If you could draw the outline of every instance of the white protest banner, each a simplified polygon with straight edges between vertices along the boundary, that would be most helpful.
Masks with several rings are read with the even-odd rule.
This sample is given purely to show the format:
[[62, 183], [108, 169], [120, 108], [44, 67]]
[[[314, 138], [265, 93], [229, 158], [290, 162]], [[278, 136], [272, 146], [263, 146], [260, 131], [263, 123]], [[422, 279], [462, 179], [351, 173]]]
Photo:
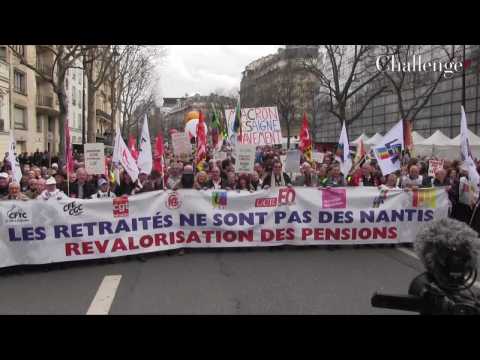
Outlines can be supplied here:
[[235, 152], [236, 152], [235, 157], [235, 173], [253, 173], [256, 155], [256, 146], [247, 144], [237, 144]]
[[85, 169], [88, 174], [93, 175], [105, 174], [105, 162], [104, 143], [84, 143], [84, 149]]
[[383, 175], [387, 175], [400, 169], [401, 163], [401, 153], [404, 147], [403, 128], [403, 122], [401, 119], [383, 138], [380, 143], [373, 147], [374, 154], [381, 169]]
[[[242, 143], [260, 146], [280, 144], [282, 139], [281, 128], [277, 107], [263, 107], [259, 108], [241, 108], [242, 138]], [[225, 117], [227, 121], [228, 129], [232, 130], [235, 117], [235, 109], [225, 109]]]
[[183, 159], [188, 158], [192, 156], [192, 146], [187, 133], [182, 132], [179, 132], [175, 133], [171, 133], [173, 150], [174, 155], [178, 157]]
[[285, 164], [283, 171], [287, 173], [299, 173], [300, 171], [300, 159], [301, 155], [299, 150], [289, 150], [288, 152], [287, 150]]
[[444, 164], [444, 160], [429, 160], [428, 176], [433, 177], [435, 176], [435, 172], [440, 169], [442, 169]]
[[320, 164], [322, 164], [324, 161], [325, 153], [317, 152], [313, 152], [312, 155], [312, 160]]
[[27, 264], [40, 264], [122, 256], [181, 248], [246, 247], [289, 245], [335, 245], [412, 243], [418, 231], [424, 223], [448, 216], [448, 196], [444, 189], [438, 188], [421, 189], [417, 191], [390, 190], [385, 192], [374, 187], [317, 189], [300, 187], [283, 187], [251, 193], [219, 190], [198, 191], [189, 189], [182, 189], [175, 192], [156, 191], [112, 199], [67, 199], [56, 202], [30, 201], [0, 201], [0, 267]]

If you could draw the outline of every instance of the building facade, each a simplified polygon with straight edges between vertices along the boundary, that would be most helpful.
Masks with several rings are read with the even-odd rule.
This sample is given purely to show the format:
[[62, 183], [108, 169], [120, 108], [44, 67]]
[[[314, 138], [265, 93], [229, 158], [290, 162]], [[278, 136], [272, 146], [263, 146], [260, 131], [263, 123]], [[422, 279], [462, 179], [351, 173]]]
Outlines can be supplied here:
[[[440, 130], [450, 138], [456, 137], [460, 131], [460, 115], [463, 91], [462, 72], [457, 72], [450, 78], [441, 77], [437, 87], [429, 100], [413, 121], [413, 129], [424, 137], [430, 137], [436, 130]], [[383, 135], [401, 118], [396, 92], [391, 91], [389, 80], [383, 77], [376, 83], [366, 87], [364, 93], [359, 95], [359, 99], [365, 98], [377, 86], [384, 84], [390, 87], [375, 98], [369, 103], [359, 118], [354, 121], [347, 129], [349, 139], [353, 140], [363, 133], [370, 136], [378, 132]], [[465, 73], [465, 110], [469, 129], [475, 133], [480, 135], [480, 45], [465, 45], [466, 68]], [[316, 117], [316, 130], [314, 134], [315, 143], [324, 143], [337, 142], [341, 129], [341, 125], [338, 119], [328, 111], [329, 105], [318, 95], [319, 112]], [[405, 88], [402, 92], [405, 107], [409, 109], [416, 100], [422, 101], [422, 96], [438, 77], [432, 76], [419, 77], [420, 81]], [[421, 56], [422, 62], [445, 58], [445, 54], [441, 46], [434, 45], [417, 46], [416, 53]], [[350, 102], [350, 110], [354, 112], [359, 110], [363, 105], [362, 100]], [[364, 62], [362, 66], [373, 68], [376, 72], [375, 63], [370, 60]], [[461, 50], [461, 46], [456, 45], [455, 49]]]
[[180, 131], [184, 131], [186, 115], [191, 111], [201, 111], [205, 115], [205, 119], [209, 119], [211, 110], [212, 104], [221, 105], [226, 109], [236, 107], [237, 100], [234, 98], [212, 94], [208, 96], [202, 96], [196, 93], [196, 95], [184, 98], [164, 98], [164, 103], [163, 110], [167, 109], [162, 116], [164, 135], [169, 137], [168, 130], [173, 129]]
[[254, 107], [277, 106], [279, 114], [283, 137], [288, 135], [287, 119], [289, 121], [290, 133], [291, 137], [298, 135], [301, 127], [301, 122], [304, 111], [309, 118], [311, 126], [315, 126], [313, 120], [316, 114], [315, 97], [318, 82], [315, 76], [305, 70], [303, 64], [305, 59], [318, 56], [318, 45], [288, 45], [284, 48], [280, 48], [277, 53], [260, 58], [247, 65], [242, 74], [240, 93], [242, 108]]

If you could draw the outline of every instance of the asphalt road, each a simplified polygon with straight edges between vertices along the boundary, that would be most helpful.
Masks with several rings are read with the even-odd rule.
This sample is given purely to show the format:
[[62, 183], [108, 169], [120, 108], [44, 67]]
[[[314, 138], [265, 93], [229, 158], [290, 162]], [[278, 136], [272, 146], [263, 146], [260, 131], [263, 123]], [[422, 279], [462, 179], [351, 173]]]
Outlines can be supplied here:
[[[49, 271], [45, 271], [45, 266], [29, 268], [12, 268], [0, 273], [0, 314], [85, 314], [100, 301], [105, 306], [105, 291], [110, 291], [106, 313], [111, 314], [275, 314], [358, 315], [381, 314], [413, 314], [408, 312], [371, 308], [370, 298], [375, 291], [396, 294], [406, 294], [410, 280], [422, 271], [419, 261], [396, 248], [344, 247], [331, 251], [323, 247], [285, 247], [276, 249], [261, 248], [247, 250], [225, 249], [211, 249], [189, 250], [183, 256], [160, 253], [148, 255], [145, 263], [133, 257], [118, 259], [113, 264], [100, 261], [71, 263], [51, 266]], [[114, 289], [99, 291], [105, 278], [111, 275], [121, 275], [120, 280]]]

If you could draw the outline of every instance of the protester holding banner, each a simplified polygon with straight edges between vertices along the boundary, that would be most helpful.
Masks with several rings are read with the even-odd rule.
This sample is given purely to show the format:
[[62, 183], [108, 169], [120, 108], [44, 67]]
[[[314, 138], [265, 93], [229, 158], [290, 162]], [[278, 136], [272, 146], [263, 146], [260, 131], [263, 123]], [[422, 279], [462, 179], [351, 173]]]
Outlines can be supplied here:
[[54, 200], [63, 200], [67, 198], [67, 195], [63, 193], [63, 192], [56, 188], [56, 182], [55, 178], [51, 177], [44, 183], [46, 184], [46, 188], [37, 198], [37, 199], [45, 201]]
[[194, 170], [192, 165], [185, 165], [183, 169], [183, 172], [181, 180], [181, 185], [182, 189], [192, 189], [194, 185]]
[[7, 195], [1, 198], [1, 200], [18, 200], [25, 201], [30, 200], [29, 197], [22, 193], [20, 187], [19, 183], [15, 182], [10, 182], [9, 186], [8, 187], [8, 191], [9, 191]]
[[406, 188], [411, 190], [415, 190], [423, 186], [423, 176], [419, 174], [419, 168], [417, 165], [413, 165], [409, 167], [409, 172], [408, 176], [404, 176], [402, 179], [402, 188]]
[[70, 184], [70, 192], [69, 196], [75, 198], [84, 199], [88, 199], [96, 192], [96, 188], [91, 183], [87, 181], [88, 179], [88, 174], [84, 167], [79, 167], [76, 172], [76, 177], [77, 177], [76, 181]]
[[302, 175], [298, 176], [295, 180], [294, 185], [296, 186], [313, 187], [317, 187], [318, 185], [318, 178], [311, 166], [308, 162], [304, 162], [301, 167]]
[[347, 183], [342, 173], [341, 174], [341, 169], [339, 165], [335, 165], [331, 170], [330, 176], [328, 177], [327, 186], [330, 187], [342, 187], [347, 186]]
[[281, 161], [275, 160], [273, 163], [273, 169], [271, 173], [266, 176], [263, 185], [264, 189], [280, 187], [288, 186], [292, 186], [292, 182], [288, 174], [282, 171], [283, 166]]
[[208, 181], [209, 179], [207, 174], [205, 171], [201, 171], [196, 174], [194, 183], [193, 188], [197, 190], [204, 190], [208, 188]]

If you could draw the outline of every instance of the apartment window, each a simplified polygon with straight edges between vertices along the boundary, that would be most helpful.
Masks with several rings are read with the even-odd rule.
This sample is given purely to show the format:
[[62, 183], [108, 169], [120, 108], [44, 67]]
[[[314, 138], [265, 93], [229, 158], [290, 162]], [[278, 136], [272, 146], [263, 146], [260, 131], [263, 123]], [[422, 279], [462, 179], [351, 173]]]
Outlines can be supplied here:
[[37, 132], [41, 133], [42, 131], [42, 117], [38, 116], [37, 115], [36, 122], [36, 126]]
[[72, 104], [75, 105], [76, 105], [76, 89], [73, 85], [72, 90]]
[[14, 117], [15, 129], [17, 129], [26, 130], [27, 126], [26, 125], [27, 121], [26, 120], [26, 108], [20, 107], [22, 106], [15, 105], [14, 108]]
[[6, 50], [6, 46], [0, 46], [0, 60], [2, 60], [6, 62], [6, 54], [7, 54]]
[[77, 128], [80, 129], [82, 128], [82, 114], [78, 114], [78, 124]]
[[54, 122], [52, 118], [50, 117], [48, 117], [48, 132], [53, 132], [54, 130]]
[[82, 108], [83, 95], [81, 89], [79, 89], [78, 92], [78, 97], [79, 101], [78, 102], [79, 108]]
[[26, 77], [25, 73], [22, 72], [17, 70], [14, 70], [14, 90], [17, 92], [25, 95], [26, 93]]
[[25, 54], [25, 46], [23, 45], [15, 45], [14, 44], [13, 49], [22, 56], [26, 55]]

